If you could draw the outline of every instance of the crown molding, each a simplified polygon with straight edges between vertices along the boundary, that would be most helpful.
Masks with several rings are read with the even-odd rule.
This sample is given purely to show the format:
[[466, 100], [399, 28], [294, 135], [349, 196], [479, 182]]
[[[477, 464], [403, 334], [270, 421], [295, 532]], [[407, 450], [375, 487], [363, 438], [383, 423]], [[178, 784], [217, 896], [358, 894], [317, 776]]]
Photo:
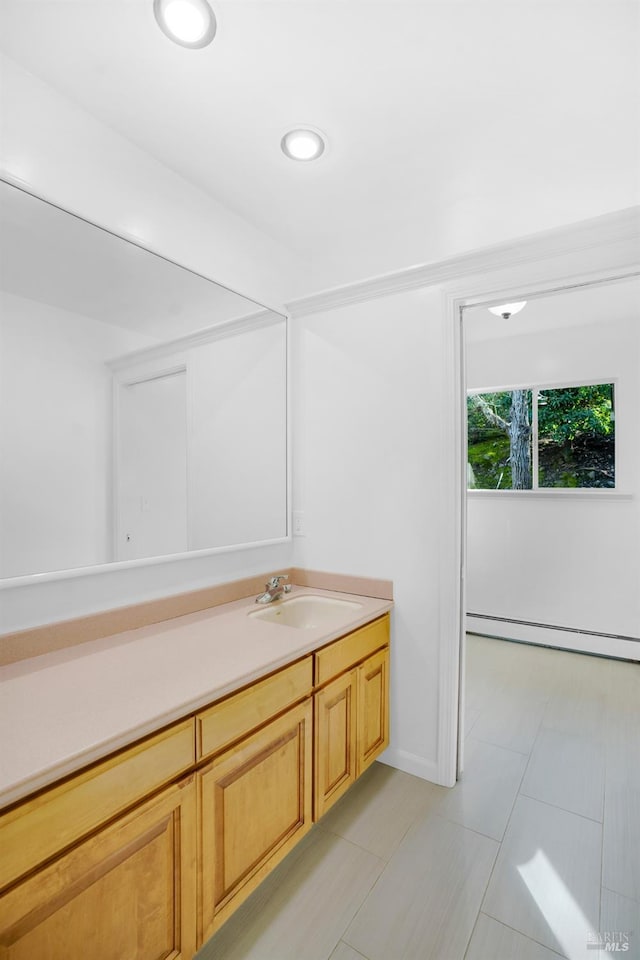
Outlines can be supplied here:
[[629, 258], [629, 266], [640, 261], [640, 206], [634, 206], [586, 220], [493, 245], [443, 260], [413, 266], [290, 301], [286, 306], [287, 313], [293, 318], [299, 318], [319, 312], [420, 288], [440, 285], [466, 277], [588, 250], [623, 243], [634, 247]]
[[242, 317], [231, 319], [209, 327], [198, 330], [184, 336], [139, 349], [112, 359], [106, 362], [106, 366], [114, 372], [124, 370], [143, 362], [162, 359], [208, 343], [259, 328], [263, 328], [286, 320], [285, 316], [273, 312], [265, 308]]

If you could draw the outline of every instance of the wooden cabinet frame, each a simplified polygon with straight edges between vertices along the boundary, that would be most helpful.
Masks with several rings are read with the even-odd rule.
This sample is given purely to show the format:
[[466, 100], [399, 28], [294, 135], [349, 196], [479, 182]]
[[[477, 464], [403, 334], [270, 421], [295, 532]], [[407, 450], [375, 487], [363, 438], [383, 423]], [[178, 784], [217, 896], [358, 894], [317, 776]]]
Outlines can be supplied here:
[[369, 658], [357, 668], [357, 771], [355, 775], [360, 776], [389, 743], [389, 702], [388, 698], [389, 680], [389, 648], [386, 647]]
[[312, 699], [308, 699], [219, 757], [198, 773], [198, 815], [199, 827], [198, 866], [198, 944], [202, 944], [231, 914], [310, 829], [312, 822]]
[[314, 701], [315, 732], [314, 745], [314, 772], [315, 776], [314, 807], [314, 820], [319, 819], [349, 788], [355, 781], [357, 774], [356, 718], [357, 674], [354, 670], [341, 675], [315, 694]]
[[348, 789], [389, 743], [388, 683], [389, 679], [389, 615], [379, 619], [323, 648], [315, 654], [314, 676], [317, 684], [323, 684], [314, 694], [315, 735], [314, 740], [314, 820], [319, 819]]
[[86, 957], [109, 960], [135, 955], [140, 960], [154, 960], [161, 956], [171, 960], [191, 960], [195, 949], [195, 786], [193, 774], [85, 840], [45, 868], [21, 881], [0, 898], [0, 957], [4, 960], [34, 960], [38, 958], [63, 957], [74, 960]]

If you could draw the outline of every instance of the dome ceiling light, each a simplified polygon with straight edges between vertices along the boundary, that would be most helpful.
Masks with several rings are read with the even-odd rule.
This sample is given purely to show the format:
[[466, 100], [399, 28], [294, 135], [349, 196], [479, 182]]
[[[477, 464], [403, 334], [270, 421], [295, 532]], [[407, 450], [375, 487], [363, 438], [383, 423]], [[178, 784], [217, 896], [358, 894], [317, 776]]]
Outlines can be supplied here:
[[518, 313], [526, 306], [527, 301], [520, 302], [516, 302], [488, 308], [491, 313], [496, 316], [501, 317], [506, 320]]
[[310, 128], [298, 128], [288, 131], [281, 139], [281, 149], [288, 158], [299, 161], [310, 161], [319, 158], [325, 150], [325, 139], [318, 131]]
[[153, 8], [155, 17], [160, 28], [167, 37], [179, 45], [189, 48], [201, 48], [209, 44], [215, 36], [217, 25], [215, 16], [207, 0], [154, 0]]

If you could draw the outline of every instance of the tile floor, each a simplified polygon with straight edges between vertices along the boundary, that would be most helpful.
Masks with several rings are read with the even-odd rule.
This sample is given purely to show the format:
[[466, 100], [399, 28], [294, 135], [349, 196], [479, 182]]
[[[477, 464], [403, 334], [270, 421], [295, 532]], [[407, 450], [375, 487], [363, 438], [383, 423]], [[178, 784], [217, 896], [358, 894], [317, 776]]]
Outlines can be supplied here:
[[464, 778], [450, 791], [376, 763], [198, 954], [198, 960], [559, 960], [598, 960], [613, 953], [588, 946], [589, 933], [605, 932], [631, 934], [627, 950], [616, 951], [630, 960], [640, 960], [640, 665], [469, 636], [467, 651], [466, 757]]

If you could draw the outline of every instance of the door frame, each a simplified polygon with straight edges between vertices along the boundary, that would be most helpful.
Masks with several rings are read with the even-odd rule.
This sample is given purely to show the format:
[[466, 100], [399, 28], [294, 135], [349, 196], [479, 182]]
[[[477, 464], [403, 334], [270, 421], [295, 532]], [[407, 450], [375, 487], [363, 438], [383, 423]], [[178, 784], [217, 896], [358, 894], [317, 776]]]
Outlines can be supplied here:
[[598, 243], [597, 230], [592, 243], [581, 249], [542, 256], [539, 247], [531, 257], [523, 256], [521, 262], [506, 268], [497, 261], [485, 260], [483, 271], [460, 279], [443, 288], [443, 340], [447, 372], [443, 387], [443, 407], [448, 413], [443, 419], [442, 506], [439, 537], [443, 568], [448, 571], [441, 584], [440, 702], [438, 712], [438, 736], [439, 782], [452, 787], [464, 769], [464, 737], [466, 538], [467, 485], [466, 478], [466, 393], [463, 325], [465, 308], [541, 297], [633, 277], [640, 276], [636, 245], [605, 236]]

